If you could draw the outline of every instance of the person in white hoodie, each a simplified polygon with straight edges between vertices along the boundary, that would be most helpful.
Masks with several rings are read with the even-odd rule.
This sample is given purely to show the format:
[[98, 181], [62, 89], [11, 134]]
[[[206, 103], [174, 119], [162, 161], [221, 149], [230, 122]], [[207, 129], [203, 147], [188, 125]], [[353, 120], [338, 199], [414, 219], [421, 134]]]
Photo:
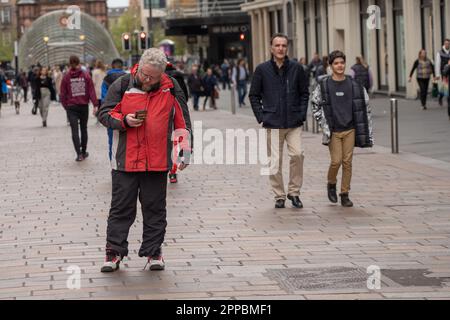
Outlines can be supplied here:
[[[435, 72], [436, 78], [440, 80], [442, 84], [446, 82], [448, 85], [449, 75], [445, 76], [443, 73], [446, 66], [450, 60], [450, 39], [446, 39], [444, 42], [442, 49], [438, 52], [436, 56], [435, 67]], [[441, 107], [443, 103], [443, 99], [444, 95], [443, 92], [440, 92], [439, 99], [439, 104]]]

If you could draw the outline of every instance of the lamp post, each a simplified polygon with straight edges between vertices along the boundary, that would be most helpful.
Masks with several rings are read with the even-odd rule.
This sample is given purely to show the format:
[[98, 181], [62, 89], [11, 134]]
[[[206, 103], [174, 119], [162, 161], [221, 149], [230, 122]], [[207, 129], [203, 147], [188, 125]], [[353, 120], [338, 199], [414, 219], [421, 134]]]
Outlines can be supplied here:
[[82, 42], [83, 54], [83, 63], [87, 62], [85, 60], [85, 42], [86, 36], [83, 34], [79, 36], [79, 38]]
[[49, 38], [48, 36], [44, 36], [43, 38], [44, 44], [45, 42], [46, 52], [46, 56], [47, 66], [51, 65], [50, 64], [49, 61], [48, 46]]

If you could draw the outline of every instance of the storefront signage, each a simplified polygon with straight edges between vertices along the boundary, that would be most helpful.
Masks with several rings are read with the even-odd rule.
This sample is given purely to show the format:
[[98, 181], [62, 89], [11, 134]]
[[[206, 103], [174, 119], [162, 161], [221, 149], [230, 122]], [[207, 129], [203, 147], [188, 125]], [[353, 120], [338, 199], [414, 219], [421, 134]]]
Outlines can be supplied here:
[[213, 26], [212, 29], [212, 33], [218, 34], [233, 33], [244, 33], [248, 31], [249, 29], [248, 25], [240, 25], [242, 26], [236, 25], [222, 25], [220, 26]]

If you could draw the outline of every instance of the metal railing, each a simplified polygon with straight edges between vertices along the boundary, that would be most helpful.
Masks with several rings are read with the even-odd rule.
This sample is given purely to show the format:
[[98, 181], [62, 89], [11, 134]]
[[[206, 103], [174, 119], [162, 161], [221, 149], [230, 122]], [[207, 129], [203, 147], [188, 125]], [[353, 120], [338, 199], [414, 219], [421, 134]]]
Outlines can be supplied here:
[[240, 5], [246, 1], [244, 0], [196, 0], [186, 4], [178, 3], [175, 5], [167, 7], [167, 19], [187, 18], [204, 17], [218, 16], [231, 15], [241, 14], [242, 13]]

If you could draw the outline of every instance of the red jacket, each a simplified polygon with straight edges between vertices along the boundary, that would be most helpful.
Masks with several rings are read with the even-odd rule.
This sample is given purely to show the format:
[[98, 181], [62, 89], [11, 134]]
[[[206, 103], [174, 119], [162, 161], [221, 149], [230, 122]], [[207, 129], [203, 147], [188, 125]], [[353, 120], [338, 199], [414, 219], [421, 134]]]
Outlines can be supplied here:
[[[162, 74], [161, 85], [157, 91], [146, 93], [130, 84], [125, 93], [121, 97], [121, 81], [117, 81], [110, 87], [106, 98], [99, 112], [98, 117], [102, 124], [113, 129], [112, 156], [111, 165], [114, 170], [129, 172], [160, 171], [169, 171], [172, 167], [172, 133], [176, 128], [186, 130], [186, 123], [180, 105], [170, 90], [174, 86], [168, 75]], [[136, 128], [128, 127], [124, 120], [127, 115], [143, 109], [147, 110], [147, 116], [143, 124]], [[110, 105], [115, 103], [112, 101], [121, 101], [111, 109]], [[130, 82], [133, 83], [133, 77]]]
[[79, 68], [77, 69], [70, 69], [63, 78], [61, 83], [60, 100], [64, 108], [76, 105], [85, 105], [89, 104], [89, 99], [94, 106], [98, 106], [98, 102], [95, 91], [95, 88], [92, 80], [88, 73]]

